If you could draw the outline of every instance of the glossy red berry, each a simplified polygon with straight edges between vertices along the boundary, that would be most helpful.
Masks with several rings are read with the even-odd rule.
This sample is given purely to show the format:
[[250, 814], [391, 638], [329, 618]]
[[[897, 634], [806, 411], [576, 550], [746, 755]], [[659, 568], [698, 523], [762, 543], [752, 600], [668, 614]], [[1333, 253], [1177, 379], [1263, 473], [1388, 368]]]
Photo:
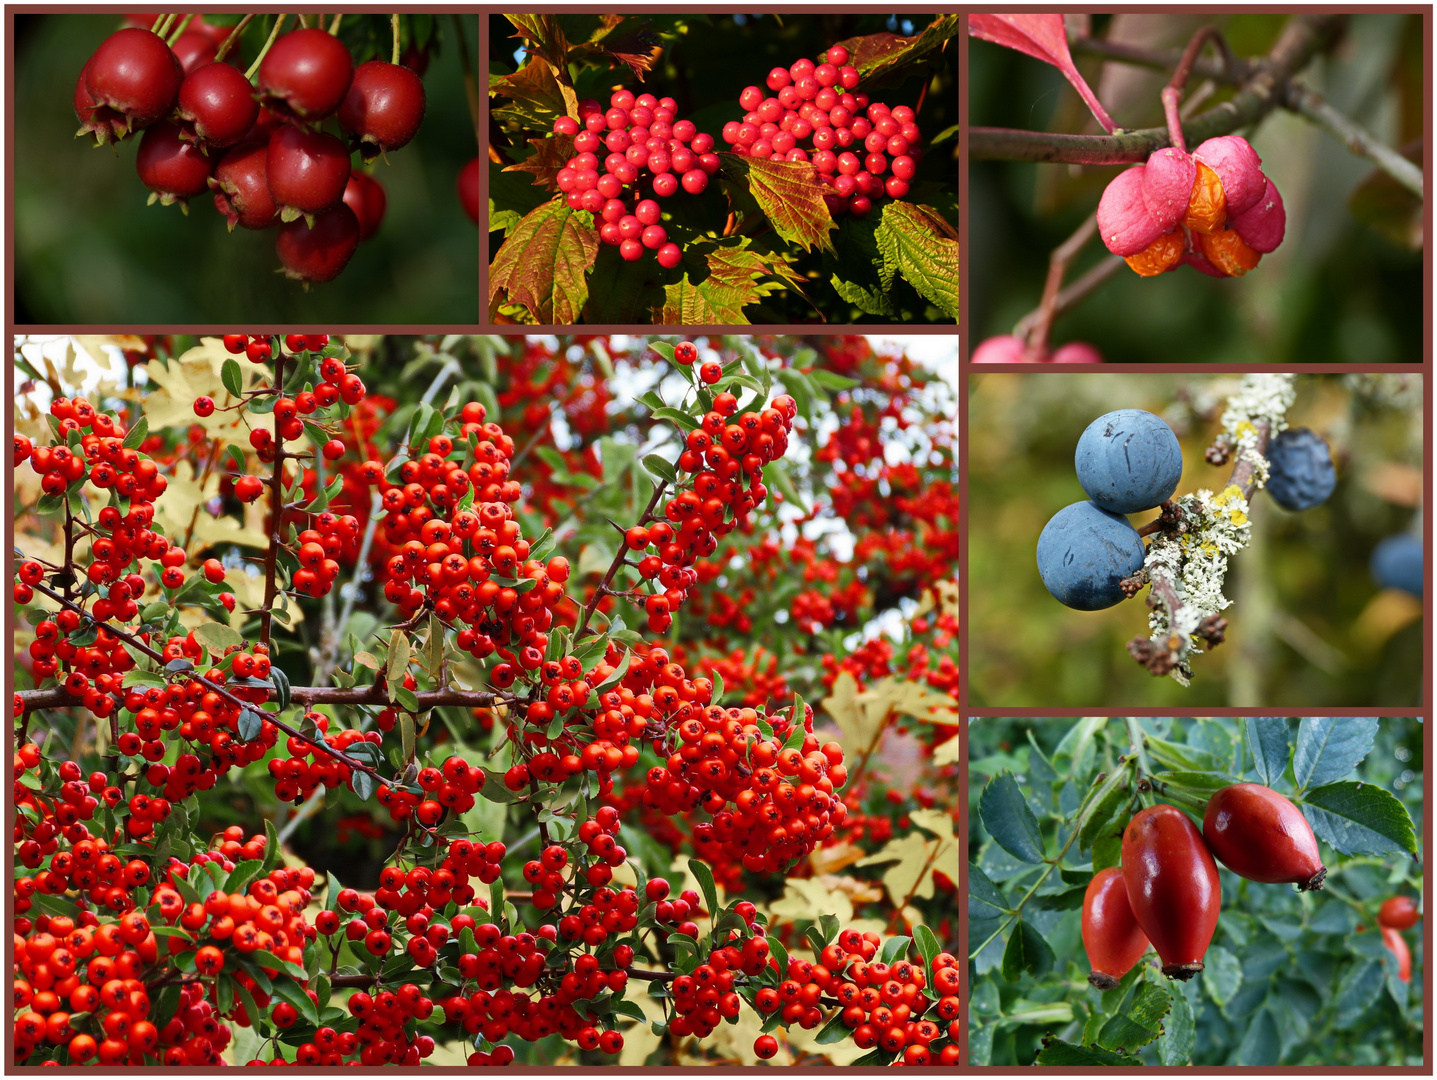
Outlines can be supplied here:
[[1121, 867], [1109, 867], [1094, 875], [1086, 891], [1082, 910], [1081, 935], [1091, 968], [1088, 982], [1096, 988], [1106, 990], [1116, 987], [1123, 976], [1134, 966], [1149, 947], [1149, 941], [1134, 916], [1128, 897], [1126, 885]]
[[271, 136], [266, 164], [267, 181], [283, 221], [291, 221], [302, 214], [317, 214], [340, 204], [351, 173], [349, 152], [337, 137], [321, 132], [310, 132], [286, 126]]
[[193, 405], [193, 409], [196, 415], [203, 418], [212, 415], [215, 409], [215, 404], [212, 398], [206, 396], [196, 397]]
[[165, 42], [149, 30], [131, 27], [117, 31], [105, 40], [88, 61], [83, 76], [91, 107], [110, 111], [96, 115], [95, 119], [109, 118], [114, 135], [119, 137], [152, 124], [166, 116], [175, 103], [183, 76], [182, 66]]
[[1171, 978], [1188, 980], [1203, 969], [1203, 958], [1215, 931], [1221, 904], [1220, 882], [1215, 862], [1201, 834], [1186, 815], [1175, 807], [1162, 804], [1141, 811], [1127, 824], [1122, 843], [1122, 870], [1133, 915], [1163, 961], [1163, 972]]
[[755, 1039], [754, 1052], [761, 1059], [771, 1059], [777, 1054], [778, 1046], [776, 1038], [771, 1035], [761, 1035]]
[[1394, 927], [1382, 925], [1380, 931], [1383, 941], [1387, 948], [1392, 951], [1396, 958], [1398, 978], [1404, 982], [1410, 982], [1411, 976], [1411, 956], [1410, 949], [1399, 931]]
[[1420, 915], [1416, 902], [1409, 896], [1394, 896], [1385, 901], [1379, 910], [1378, 921], [1380, 925], [1400, 930], [1409, 929], [1419, 921]]
[[708, 361], [700, 366], [699, 374], [702, 381], [706, 384], [712, 385], [716, 383], [721, 379], [723, 371], [722, 365], [715, 361]]
[[150, 202], [159, 201], [162, 205], [181, 204], [207, 190], [212, 162], [191, 142], [183, 141], [179, 126], [166, 122], [151, 127], [145, 132], [136, 156], [136, 169], [141, 180], [151, 191]]
[[188, 74], [179, 87], [177, 115], [197, 141], [207, 147], [218, 148], [229, 147], [239, 142], [252, 127], [258, 115], [259, 107], [253, 96], [253, 88], [242, 72], [227, 63], [211, 63]]
[[1241, 783], [1218, 790], [1209, 800], [1204, 817], [1203, 834], [1213, 855], [1235, 873], [1250, 880], [1267, 883], [1293, 883], [1303, 890], [1321, 889], [1326, 874], [1313, 830], [1300, 809], [1281, 794], [1261, 784]]
[[268, 142], [244, 142], [228, 150], [220, 160], [209, 183], [217, 210], [227, 218], [230, 231], [237, 225], [258, 231], [279, 224], [279, 212], [267, 181]]
[[691, 342], [684, 341], [674, 347], [674, 362], [684, 366], [690, 366], [697, 360], [698, 354], [696, 346]]
[[479, 160], [477, 155], [461, 169], [456, 181], [456, 188], [459, 199], [467, 215], [478, 225], [479, 219]]
[[326, 282], [338, 276], [353, 255], [360, 238], [359, 221], [350, 208], [342, 204], [315, 216], [312, 230], [302, 218], [281, 226], [276, 242], [276, 249], [288, 277], [309, 282]]
[[338, 113], [338, 120], [343, 129], [360, 140], [362, 152], [366, 158], [398, 149], [410, 141], [420, 127], [425, 111], [425, 89], [418, 75], [406, 67], [378, 60], [369, 60], [355, 69], [351, 84]]
[[248, 503], [256, 501], [263, 493], [264, 485], [258, 476], [246, 475], [237, 478], [234, 484], [235, 495], [240, 501]]
[[226, 571], [222, 563], [217, 559], [212, 558], [205, 561], [202, 566], [203, 573], [206, 580], [211, 583], [218, 584], [225, 580]]
[[318, 28], [303, 28], [283, 35], [273, 45], [258, 68], [256, 83], [261, 102], [282, 115], [312, 122], [333, 114], [344, 100], [353, 76], [353, 62], [347, 47], [336, 37]]
[[356, 170], [351, 175], [344, 192], [343, 203], [354, 212], [359, 221], [361, 230], [360, 239], [364, 241], [376, 234], [382, 223], [387, 206], [387, 196], [383, 187], [376, 179], [367, 173]]

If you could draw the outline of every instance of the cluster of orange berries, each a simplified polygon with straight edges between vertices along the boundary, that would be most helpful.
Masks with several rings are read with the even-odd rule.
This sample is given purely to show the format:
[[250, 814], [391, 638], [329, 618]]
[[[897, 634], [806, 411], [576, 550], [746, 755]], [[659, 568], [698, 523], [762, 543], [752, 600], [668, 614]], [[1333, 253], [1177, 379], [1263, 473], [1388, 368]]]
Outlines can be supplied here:
[[[817, 964], [791, 957], [783, 981], [776, 987], [764, 987], [755, 994], [754, 1005], [763, 1014], [781, 1013], [783, 1022], [813, 1029], [822, 1018], [818, 1002], [838, 1002], [842, 1023], [852, 1030], [855, 1044], [862, 1049], [880, 1048], [910, 1066], [957, 1065], [960, 1059], [960, 971], [958, 959], [948, 952], [937, 953], [930, 973], [923, 962], [899, 958], [890, 963], [874, 959], [883, 942], [879, 935], [846, 929], [819, 953]], [[760, 1057], [772, 1057], [778, 1046], [773, 1036], [761, 1036], [754, 1047]], [[931, 1047], [938, 1042], [944, 1043], [935, 1054]]]

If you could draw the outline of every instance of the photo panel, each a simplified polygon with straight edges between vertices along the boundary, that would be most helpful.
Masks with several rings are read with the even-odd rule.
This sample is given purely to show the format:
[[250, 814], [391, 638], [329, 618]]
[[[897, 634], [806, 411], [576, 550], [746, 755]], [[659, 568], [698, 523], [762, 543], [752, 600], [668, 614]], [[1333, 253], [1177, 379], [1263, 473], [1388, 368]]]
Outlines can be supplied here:
[[470, 12], [326, 15], [225, 13], [146, 15], [6, 12], [12, 32], [15, 121], [10, 142], [13, 320], [17, 325], [80, 326], [473, 326], [479, 322], [478, 16]]
[[[16, 336], [14, 425], [15, 1063], [172, 1065], [638, 1067], [718, 1065], [957, 1066], [961, 1055], [961, 788], [958, 711], [958, 350], [941, 336], [233, 334]], [[120, 1008], [128, 992], [146, 997], [142, 1022]]]
[[971, 358], [978, 363], [1421, 364], [1429, 347], [1430, 284], [1425, 276], [1423, 174], [1430, 93], [1424, 80], [1430, 13], [1415, 8], [1380, 13], [1132, 12], [1113, 14], [970, 14], [967, 155], [968, 159]]
[[707, 326], [823, 324], [956, 324], [959, 315], [958, 138], [960, 17], [956, 14], [899, 14], [843, 10], [836, 13], [599, 15], [591, 12], [489, 15], [490, 115], [488, 318], [495, 323]]
[[968, 720], [968, 850], [969, 1048], [971, 1064], [998, 1068], [1160, 1066], [1205, 1069], [1301, 1066], [1362, 1072], [1423, 1065], [1427, 935], [1422, 921], [1425, 728], [1419, 717], [981, 717]]
[[968, 536], [967, 689], [970, 708], [1271, 707], [1413, 708], [1423, 703], [1427, 651], [1424, 618], [1424, 379], [1418, 374], [1107, 374], [1094, 371], [984, 372], [968, 376]]

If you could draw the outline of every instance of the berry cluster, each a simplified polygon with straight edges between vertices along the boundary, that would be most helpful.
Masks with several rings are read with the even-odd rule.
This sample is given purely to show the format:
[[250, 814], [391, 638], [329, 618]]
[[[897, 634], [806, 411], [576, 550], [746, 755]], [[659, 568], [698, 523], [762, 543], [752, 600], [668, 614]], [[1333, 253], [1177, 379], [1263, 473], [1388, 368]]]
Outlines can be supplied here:
[[787, 68], [775, 67], [765, 80], [769, 95], [756, 85], [743, 89], [738, 102], [745, 111], [744, 120], [725, 123], [721, 137], [736, 153], [778, 161], [812, 161], [826, 190], [824, 197], [834, 217], [849, 213], [858, 218], [868, 214], [876, 197], [905, 198], [921, 157], [921, 135], [913, 110], [904, 105], [891, 109], [883, 102], [871, 102], [867, 93], [855, 92], [860, 80], [845, 47], [834, 45], [815, 62], [802, 58]]
[[1070, 504], [1051, 518], [1039, 538], [1037, 550], [1038, 567], [1046, 587], [1058, 601], [1080, 610], [1096, 610], [1113, 606], [1126, 596], [1121, 583], [1142, 568], [1147, 553], [1141, 538], [1124, 515], [1154, 508], [1172, 496], [1182, 475], [1182, 452], [1175, 433], [1161, 418], [1143, 410], [1121, 408], [1093, 420], [1080, 437], [1075, 454], [1076, 476], [1091, 501]]
[[1204, 969], [1203, 959], [1217, 926], [1221, 904], [1221, 887], [1215, 859], [1242, 878], [1266, 884], [1291, 883], [1303, 890], [1321, 890], [1327, 871], [1321, 861], [1316, 836], [1300, 809], [1278, 792], [1259, 784], [1239, 783], [1215, 791], [1206, 805], [1201, 832], [1183, 811], [1162, 803], [1143, 809], [1129, 821], [1123, 835], [1120, 866], [1104, 868], [1091, 880], [1084, 897], [1081, 934], [1092, 969], [1088, 981], [1099, 990], [1113, 989], [1151, 946], [1158, 953], [1165, 976], [1187, 981]]
[[562, 116], [553, 121], [554, 134], [571, 137], [574, 153], [557, 173], [556, 182], [571, 209], [591, 211], [601, 219], [600, 240], [618, 248], [624, 261], [637, 261], [649, 249], [663, 268], [676, 267], [683, 257], [677, 244], [669, 241], [658, 200], [674, 195], [680, 188], [690, 194], [702, 194], [719, 165], [712, 136], [698, 131], [690, 120], [678, 120], [675, 100], [621, 90], [612, 93], [607, 111], [597, 100], [587, 99], [578, 104], [578, 117]]
[[[188, 29], [171, 44], [149, 29], [131, 25], [109, 36], [84, 65], [76, 84], [73, 103], [84, 134], [103, 144], [144, 132], [135, 161], [139, 177], [151, 192], [150, 201], [170, 206], [212, 192], [216, 209], [234, 226], [257, 230], [277, 227], [276, 250], [287, 276], [307, 283], [329, 281], [342, 271], [361, 241], [377, 231], [385, 209], [385, 194], [376, 179], [351, 167], [352, 150], [365, 160], [404, 147], [416, 134], [425, 112], [425, 91], [418, 73], [403, 65], [372, 59], [356, 66], [348, 48], [335, 36], [315, 27], [292, 30], [267, 45], [252, 83], [239, 68], [215, 57], [232, 46], [228, 33], [200, 22], [203, 33]], [[332, 116], [344, 138], [320, 129]]]

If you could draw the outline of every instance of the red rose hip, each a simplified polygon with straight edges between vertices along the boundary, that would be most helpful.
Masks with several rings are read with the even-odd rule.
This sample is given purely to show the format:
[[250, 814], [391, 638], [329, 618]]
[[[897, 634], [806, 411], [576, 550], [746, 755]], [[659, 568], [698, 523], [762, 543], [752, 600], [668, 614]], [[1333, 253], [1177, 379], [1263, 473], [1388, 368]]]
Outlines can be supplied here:
[[1303, 890], [1321, 889], [1327, 870], [1322, 864], [1314, 832], [1299, 808], [1282, 795], [1263, 785], [1244, 783], [1220, 789], [1210, 799], [1204, 816], [1203, 835], [1214, 856], [1237, 875], [1262, 883], [1293, 883]]
[[1217, 868], [1202, 835], [1183, 812], [1169, 805], [1161, 804], [1139, 812], [1126, 827], [1122, 844], [1123, 874], [1133, 914], [1162, 960], [1164, 974], [1171, 978], [1187, 980], [1203, 970], [1203, 958], [1215, 931], [1222, 901]]
[[1099, 990], [1108, 990], [1116, 987], [1123, 976], [1134, 966], [1149, 947], [1150, 942], [1136, 921], [1128, 897], [1126, 885], [1121, 867], [1111, 867], [1101, 871], [1094, 876], [1085, 893], [1081, 926], [1082, 938], [1091, 968], [1089, 983]]
[[1420, 915], [1416, 903], [1410, 896], [1395, 896], [1385, 901], [1379, 910], [1378, 921], [1381, 926], [1401, 930], [1409, 929], [1419, 921]]

